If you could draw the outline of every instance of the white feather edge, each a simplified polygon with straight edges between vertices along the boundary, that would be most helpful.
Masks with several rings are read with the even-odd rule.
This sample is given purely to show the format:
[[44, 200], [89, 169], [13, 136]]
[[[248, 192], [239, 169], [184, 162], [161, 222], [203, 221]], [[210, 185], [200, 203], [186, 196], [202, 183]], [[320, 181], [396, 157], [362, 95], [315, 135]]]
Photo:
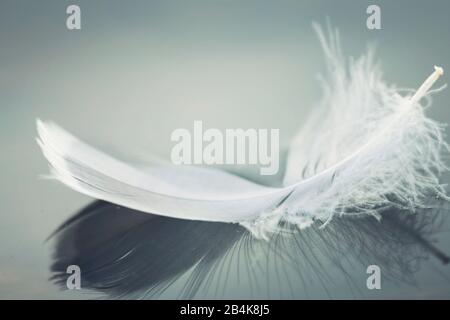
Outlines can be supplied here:
[[69, 187], [86, 195], [145, 212], [177, 218], [196, 220], [235, 222], [255, 218], [262, 210], [275, 204], [288, 190], [265, 187], [226, 172], [214, 169], [193, 167], [172, 166], [154, 167], [147, 170], [139, 170], [108, 155], [86, 144], [52, 122], [44, 122], [38, 119], [37, 124], [38, 136], [37, 141], [50, 165], [52, 176]]

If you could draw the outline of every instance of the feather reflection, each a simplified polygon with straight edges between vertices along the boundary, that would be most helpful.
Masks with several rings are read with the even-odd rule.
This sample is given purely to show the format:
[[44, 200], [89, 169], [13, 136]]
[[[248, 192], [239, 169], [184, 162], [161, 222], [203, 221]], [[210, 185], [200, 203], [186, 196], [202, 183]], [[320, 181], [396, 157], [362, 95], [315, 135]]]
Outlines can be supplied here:
[[102, 294], [107, 298], [156, 298], [179, 279], [185, 284], [179, 291], [178, 298], [221, 297], [232, 271], [236, 272], [239, 282], [247, 283], [258, 296], [275, 297], [297, 296], [298, 286], [294, 287], [292, 283], [298, 280], [304, 290], [311, 286], [322, 287], [332, 298], [329, 287], [333, 280], [330, 275], [329, 264], [338, 269], [358, 296], [362, 294], [351, 273], [346, 270], [355, 263], [365, 266], [376, 263], [383, 269], [383, 276], [393, 281], [414, 282], [414, 272], [419, 270], [421, 261], [432, 255], [446, 263], [449, 258], [432, 244], [432, 237], [442, 224], [443, 217], [449, 210], [448, 204], [435, 199], [430, 207], [413, 213], [390, 209], [383, 212], [381, 222], [371, 217], [337, 218], [324, 229], [319, 229], [320, 224], [300, 231], [287, 225], [283, 227], [286, 231], [272, 236], [270, 241], [257, 240], [244, 228], [236, 224], [182, 220], [144, 213], [102, 201], [93, 202], [62, 225], [51, 237], [56, 243], [51, 268], [53, 281], [62, 288], [66, 288], [66, 266], [76, 264], [82, 269], [82, 287]]

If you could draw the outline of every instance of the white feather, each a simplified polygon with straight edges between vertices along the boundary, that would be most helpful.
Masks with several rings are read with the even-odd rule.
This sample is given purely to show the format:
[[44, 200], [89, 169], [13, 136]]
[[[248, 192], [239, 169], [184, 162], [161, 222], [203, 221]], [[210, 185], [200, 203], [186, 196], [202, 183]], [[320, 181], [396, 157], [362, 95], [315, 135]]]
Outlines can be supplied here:
[[288, 159], [283, 188], [271, 188], [256, 184], [231, 174], [214, 169], [190, 167], [154, 167], [144, 171], [117, 160], [89, 146], [54, 124], [38, 121], [39, 144], [50, 165], [54, 177], [78, 192], [137, 210], [176, 218], [240, 223], [260, 238], [277, 229], [281, 219], [302, 228], [309, 226], [315, 219], [327, 223], [336, 215], [353, 214], [378, 215], [380, 208], [393, 205], [412, 209], [422, 206], [425, 197], [431, 193], [444, 196], [444, 189], [439, 183], [439, 174], [447, 169], [441, 157], [448, 147], [442, 136], [444, 127], [426, 116], [420, 100], [428, 95], [430, 87], [443, 72], [439, 67], [412, 97], [402, 96], [399, 90], [384, 83], [370, 53], [347, 66], [341, 57], [337, 33], [327, 42], [321, 30], [315, 26], [323, 45], [329, 69], [329, 77], [324, 83], [325, 94], [321, 104], [293, 141]]

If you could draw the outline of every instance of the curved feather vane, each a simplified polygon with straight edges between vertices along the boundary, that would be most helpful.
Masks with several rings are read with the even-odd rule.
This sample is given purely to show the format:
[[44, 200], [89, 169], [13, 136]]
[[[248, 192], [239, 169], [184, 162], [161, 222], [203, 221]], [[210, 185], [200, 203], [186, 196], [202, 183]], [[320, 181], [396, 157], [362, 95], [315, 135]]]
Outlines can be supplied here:
[[223, 171], [208, 168], [163, 166], [140, 170], [113, 158], [95, 149], [84, 143], [53, 123], [45, 123], [38, 120], [37, 124], [39, 136], [38, 143], [51, 166], [52, 176], [75, 190], [93, 197], [145, 212], [185, 219], [230, 222], [237, 222], [242, 220], [255, 218], [264, 209], [277, 203], [286, 190], [271, 188], [256, 184], [242, 178]]
[[382, 208], [394, 206], [409, 210], [424, 206], [424, 200], [430, 194], [445, 197], [445, 192], [439, 182], [439, 176], [446, 168], [442, 156], [449, 148], [443, 137], [443, 127], [437, 122], [426, 117], [421, 99], [430, 95], [429, 89], [444, 71], [437, 68], [412, 97], [400, 95], [400, 90], [383, 82], [378, 68], [374, 65], [371, 52], [348, 65], [342, 58], [337, 31], [327, 41], [320, 28], [316, 26], [326, 57], [330, 75], [323, 81], [325, 93], [322, 102], [291, 144], [283, 188], [266, 187], [216, 169], [184, 167], [156, 167], [143, 171], [113, 158], [87, 145], [53, 123], [37, 121], [39, 145], [50, 164], [52, 173], [55, 178], [77, 191], [93, 197], [144, 212], [182, 219], [240, 223], [258, 237], [266, 238], [284, 222], [296, 225], [301, 229], [311, 225], [316, 220], [327, 223], [336, 215], [372, 215], [379, 218]]

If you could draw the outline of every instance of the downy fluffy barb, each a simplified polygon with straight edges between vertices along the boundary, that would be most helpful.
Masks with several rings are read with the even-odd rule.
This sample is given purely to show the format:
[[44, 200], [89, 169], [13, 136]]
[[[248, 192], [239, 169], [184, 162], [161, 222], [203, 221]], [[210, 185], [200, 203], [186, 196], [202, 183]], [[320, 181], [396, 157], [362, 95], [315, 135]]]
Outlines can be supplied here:
[[328, 73], [323, 82], [324, 96], [321, 103], [304, 127], [293, 140], [290, 150], [284, 182], [289, 185], [298, 181], [316, 181], [316, 187], [304, 190], [298, 187], [283, 205], [287, 221], [293, 221], [298, 215], [327, 223], [336, 215], [372, 215], [379, 218], [379, 211], [392, 206], [406, 208], [412, 211], [418, 207], [422, 207], [427, 196], [445, 196], [443, 187], [439, 184], [439, 175], [447, 169], [442, 156], [447, 153], [449, 148], [443, 137], [443, 126], [437, 122], [426, 117], [422, 98], [428, 98], [430, 87], [443, 72], [442, 68], [435, 67], [435, 72], [426, 80], [413, 97], [405, 96], [394, 86], [389, 86], [383, 82], [380, 71], [373, 61], [372, 50], [355, 61], [345, 62], [340, 52], [339, 37], [336, 31], [327, 41], [321, 29], [315, 25], [325, 53], [328, 69]]
[[315, 26], [323, 47], [329, 72], [322, 80], [324, 95], [320, 105], [313, 108], [313, 113], [293, 141], [290, 148], [283, 188], [266, 187], [217, 169], [173, 166], [169, 167], [154, 167], [142, 170], [115, 159], [91, 147], [51, 122], [38, 122], [39, 144], [51, 167], [52, 176], [71, 188], [92, 197], [144, 212], [183, 219], [240, 223], [259, 238], [268, 238], [269, 233], [286, 230], [285, 226], [304, 228], [319, 220], [325, 226], [335, 215], [371, 215], [378, 218], [381, 211], [393, 206], [413, 211], [419, 207], [424, 207], [426, 198], [430, 196], [445, 197], [444, 189], [439, 182], [439, 175], [447, 168], [442, 158], [449, 148], [443, 137], [443, 126], [426, 116], [424, 101], [429, 101], [430, 87], [444, 71], [438, 67], [413, 96], [404, 95], [402, 91], [383, 82], [378, 67], [374, 64], [371, 51], [354, 61], [346, 62], [341, 55], [338, 32], [331, 32], [328, 41], [319, 27]]

